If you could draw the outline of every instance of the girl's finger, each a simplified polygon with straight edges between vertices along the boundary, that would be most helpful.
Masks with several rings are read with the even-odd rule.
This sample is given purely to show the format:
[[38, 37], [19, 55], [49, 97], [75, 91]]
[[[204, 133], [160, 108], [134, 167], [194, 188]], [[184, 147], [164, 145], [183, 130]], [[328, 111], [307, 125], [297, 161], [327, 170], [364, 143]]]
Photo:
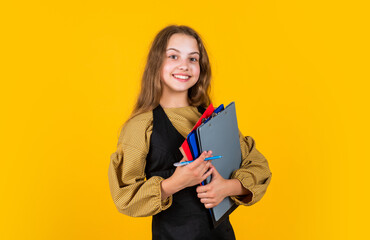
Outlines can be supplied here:
[[199, 169], [199, 173], [202, 175], [205, 174], [210, 167], [210, 163], [206, 161], [204, 163], [200, 164], [197, 168], [198, 171]]
[[206, 156], [207, 152], [203, 152], [195, 161], [187, 165], [195, 168], [197, 167], [203, 163], [205, 158], [206, 158]]
[[208, 191], [209, 189], [208, 190], [209, 186], [207, 185], [201, 185], [203, 186], [199, 186], [196, 188], [196, 192], [198, 193], [202, 193]]
[[208, 172], [205, 173], [202, 177], [202, 181], [204, 181], [207, 177], [211, 175], [213, 171], [213, 168], [210, 168]]
[[205, 158], [213, 156], [212, 155], [212, 151], [204, 151], [195, 161], [188, 165], [192, 165], [194, 167], [198, 166], [205, 162], [207, 161], [203, 161], [206, 159]]
[[199, 200], [201, 201], [201, 202], [206, 204], [210, 204], [215, 202], [211, 199], [209, 198], [203, 198]]
[[207, 197], [207, 193], [205, 192], [201, 193], [198, 193], [197, 196], [199, 198], [206, 198]]
[[207, 154], [206, 158], [211, 157], [212, 157], [212, 151], [208, 151]]
[[203, 160], [204, 163], [210, 162], [208, 161], [204, 161], [206, 158], [212, 157], [212, 154], [210, 152], [212, 151], [205, 152], [205, 154], [206, 155], [202, 156]]
[[206, 208], [212, 208], [213, 206], [213, 204], [211, 203], [207, 203], [205, 204], [204, 204]]

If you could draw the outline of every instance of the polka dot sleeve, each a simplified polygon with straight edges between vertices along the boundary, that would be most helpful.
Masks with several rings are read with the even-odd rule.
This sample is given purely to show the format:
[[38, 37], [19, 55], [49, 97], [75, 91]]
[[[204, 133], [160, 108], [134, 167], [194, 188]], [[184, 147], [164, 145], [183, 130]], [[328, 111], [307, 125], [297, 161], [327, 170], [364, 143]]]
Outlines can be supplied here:
[[231, 178], [238, 179], [244, 187], [252, 193], [246, 196], [231, 196], [231, 199], [235, 201], [237, 205], [242, 205], [249, 206], [254, 204], [260, 200], [264, 195], [271, 180], [272, 173], [270, 171], [268, 163], [265, 157], [256, 149], [256, 145], [254, 139], [249, 136], [245, 137], [239, 132], [242, 155], [242, 162], [241, 167], [232, 174]]
[[163, 210], [167, 209], [172, 203], [172, 196], [162, 201], [161, 198], [161, 183], [164, 179], [158, 176], [154, 176], [146, 180], [145, 169], [146, 157], [149, 147], [148, 145], [151, 133], [152, 124], [152, 119], [148, 118], [142, 120], [130, 121], [121, 132], [116, 152], [111, 155], [108, 176], [111, 194], [113, 201], [119, 212], [130, 216], [137, 217], [149, 216], [154, 215]]

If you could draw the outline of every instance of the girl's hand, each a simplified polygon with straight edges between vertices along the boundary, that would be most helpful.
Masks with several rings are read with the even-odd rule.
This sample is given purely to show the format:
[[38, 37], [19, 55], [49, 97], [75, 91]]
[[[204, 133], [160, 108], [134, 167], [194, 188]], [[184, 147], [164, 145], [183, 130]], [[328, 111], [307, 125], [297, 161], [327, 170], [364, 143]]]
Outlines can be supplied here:
[[228, 196], [228, 180], [224, 179], [212, 165], [211, 166], [211, 170], [213, 171], [212, 175], [212, 179], [210, 183], [206, 185], [197, 187], [196, 192], [197, 190], [197, 195], [200, 200], [204, 205], [207, 208], [212, 208], [218, 205], [224, 198]]
[[[209, 152], [204, 152], [193, 162], [187, 165], [177, 167], [175, 171], [172, 176], [166, 179], [161, 182], [161, 199], [163, 200], [167, 198], [171, 195], [187, 187], [193, 186], [199, 184], [212, 174], [212, 168], [210, 169], [211, 164], [210, 161], [204, 161], [205, 158], [213, 156], [210, 150]], [[184, 157], [182, 161], [186, 160]]]
[[212, 170], [210, 168], [211, 164], [210, 161], [204, 161], [205, 158], [213, 156], [211, 151], [208, 152], [204, 152], [193, 162], [187, 165], [177, 167], [174, 173], [171, 177], [180, 187], [181, 189], [199, 184], [212, 174]]

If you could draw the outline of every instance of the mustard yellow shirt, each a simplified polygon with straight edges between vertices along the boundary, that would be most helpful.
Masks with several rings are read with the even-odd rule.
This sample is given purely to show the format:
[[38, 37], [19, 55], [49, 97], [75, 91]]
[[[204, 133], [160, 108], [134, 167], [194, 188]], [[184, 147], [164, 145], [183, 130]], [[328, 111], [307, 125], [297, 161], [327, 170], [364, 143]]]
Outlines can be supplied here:
[[[153, 123], [153, 115], [151, 111], [139, 115], [129, 120], [122, 129], [118, 140], [117, 149], [110, 157], [110, 162], [108, 174], [110, 189], [113, 200], [119, 212], [131, 216], [138, 217], [154, 215], [170, 207], [172, 203], [172, 195], [162, 201], [161, 198], [161, 183], [164, 179], [156, 175], [146, 180], [145, 169], [146, 159], [149, 149]], [[260, 200], [264, 195], [271, 180], [271, 174], [268, 163], [264, 156], [256, 149], [256, 145], [254, 139], [249, 136], [245, 137], [239, 132], [242, 157], [242, 163], [240, 168], [233, 173], [231, 177], [239, 180], [243, 186], [251, 192], [251, 195], [245, 196], [231, 196], [231, 198], [236, 204], [248, 206], [252, 205]], [[201, 116], [196, 107], [189, 106], [178, 108], [168, 108], [164, 110], [173, 125], [179, 132], [182, 136], [186, 137]]]

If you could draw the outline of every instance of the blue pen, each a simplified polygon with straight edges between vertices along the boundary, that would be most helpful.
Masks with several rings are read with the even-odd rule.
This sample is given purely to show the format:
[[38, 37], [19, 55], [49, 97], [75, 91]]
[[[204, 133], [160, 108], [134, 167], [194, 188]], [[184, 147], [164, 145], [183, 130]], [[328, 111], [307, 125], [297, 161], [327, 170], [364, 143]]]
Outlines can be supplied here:
[[[174, 166], [178, 167], [179, 166], [184, 166], [189, 164], [195, 161], [194, 160], [190, 161], [178, 162], [174, 163]], [[214, 157], [205, 158], [205, 161], [217, 159], [222, 158], [222, 156], [212, 156]]]

